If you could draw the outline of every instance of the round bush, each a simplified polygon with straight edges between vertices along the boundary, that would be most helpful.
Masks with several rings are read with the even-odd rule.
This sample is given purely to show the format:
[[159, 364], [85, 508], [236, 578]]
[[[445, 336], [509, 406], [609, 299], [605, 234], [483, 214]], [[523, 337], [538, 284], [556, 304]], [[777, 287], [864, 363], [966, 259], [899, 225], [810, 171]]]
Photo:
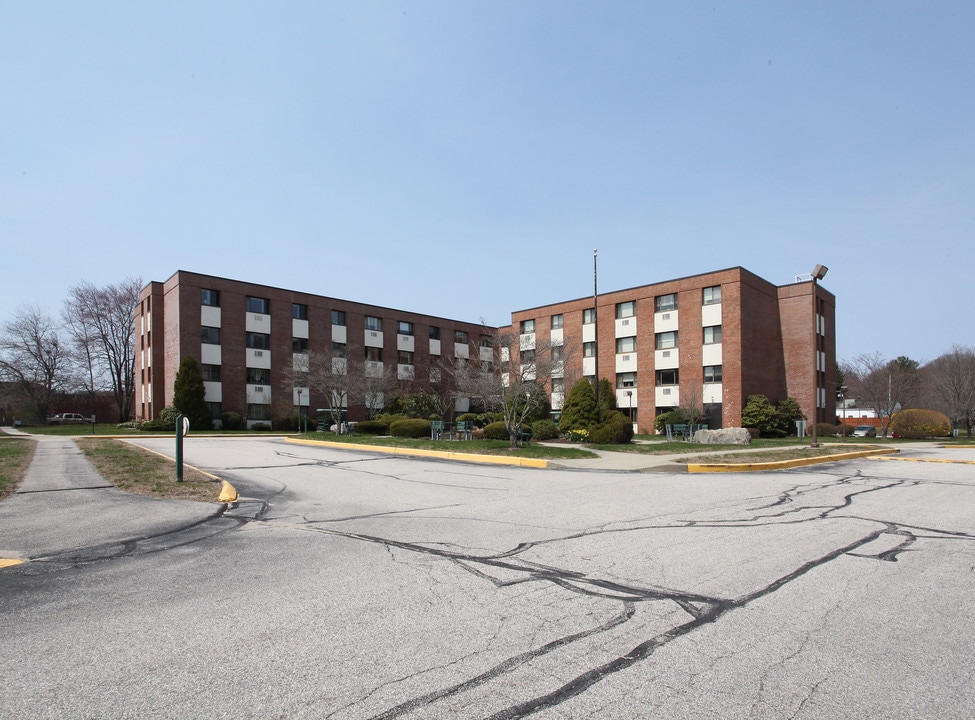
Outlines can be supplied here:
[[901, 438], [912, 439], [923, 439], [931, 437], [945, 437], [951, 435], [951, 424], [949, 418], [942, 413], [936, 411], [919, 409], [903, 410], [892, 417], [890, 425], [891, 431]]
[[431, 424], [429, 420], [423, 419], [404, 419], [395, 421], [390, 425], [389, 430], [390, 435], [397, 437], [418, 438], [429, 437], [431, 432]]
[[367, 420], [359, 422], [356, 426], [356, 432], [360, 434], [369, 435], [384, 435], [389, 434], [389, 427], [385, 422], [381, 422], [377, 420]]
[[627, 444], [632, 440], [633, 432], [632, 424], [623, 414], [616, 411], [607, 411], [604, 415], [604, 421], [594, 426], [590, 430], [589, 442], [596, 444]]
[[230, 431], [240, 430], [242, 426], [242, 419], [239, 413], [232, 411], [228, 411], [221, 414], [221, 419], [222, 429]]
[[534, 440], [539, 441], [554, 439], [559, 437], [559, 428], [552, 420], [538, 420], [532, 424], [532, 435]]
[[505, 423], [501, 421], [497, 421], [489, 424], [483, 428], [484, 438], [492, 440], [509, 440], [510, 436]]

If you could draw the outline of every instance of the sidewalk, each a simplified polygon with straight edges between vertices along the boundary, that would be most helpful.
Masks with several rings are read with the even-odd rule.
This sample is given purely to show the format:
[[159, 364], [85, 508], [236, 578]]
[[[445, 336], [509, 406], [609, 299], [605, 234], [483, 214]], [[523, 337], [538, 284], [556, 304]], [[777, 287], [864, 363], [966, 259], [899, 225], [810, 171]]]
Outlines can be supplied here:
[[117, 489], [100, 476], [70, 437], [35, 435], [4, 427], [3, 433], [31, 438], [36, 444], [35, 454], [23, 481], [13, 495], [0, 502], [0, 560], [43, 560], [101, 547], [103, 555], [110, 552], [110, 547], [142, 540], [191, 526], [222, 513], [223, 504], [157, 499], [131, 494]]

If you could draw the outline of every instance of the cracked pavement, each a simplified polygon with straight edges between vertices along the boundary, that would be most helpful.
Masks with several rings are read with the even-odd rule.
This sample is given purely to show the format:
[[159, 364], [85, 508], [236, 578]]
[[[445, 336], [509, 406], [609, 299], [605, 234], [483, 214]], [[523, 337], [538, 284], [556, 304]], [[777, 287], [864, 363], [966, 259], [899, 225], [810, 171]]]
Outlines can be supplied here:
[[[190, 438], [184, 450], [187, 461], [234, 483], [241, 495], [241, 506], [197, 524], [125, 542], [92, 542], [0, 571], [3, 628], [1, 717], [564, 718], [967, 718], [975, 714], [972, 583], [975, 578], [975, 476], [970, 465], [857, 460], [768, 473], [717, 475], [538, 470], [398, 458], [263, 440]], [[171, 441], [142, 439], [140, 445], [171, 453]], [[938, 450], [926, 447], [901, 453], [936, 458]]]

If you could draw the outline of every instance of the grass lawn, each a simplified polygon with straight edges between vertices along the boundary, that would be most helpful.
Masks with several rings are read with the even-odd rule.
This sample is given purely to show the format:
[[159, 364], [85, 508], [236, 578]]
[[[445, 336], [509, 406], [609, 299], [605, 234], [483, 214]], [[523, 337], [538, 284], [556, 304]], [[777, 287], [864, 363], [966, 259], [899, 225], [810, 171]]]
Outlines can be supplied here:
[[81, 437], [76, 440], [77, 444], [103, 477], [122, 490], [147, 496], [212, 502], [216, 502], [222, 486], [220, 481], [184, 465], [183, 482], [176, 482], [175, 462], [120, 440], [88, 438]]
[[33, 456], [35, 444], [31, 439], [0, 435], [0, 499], [12, 494], [25, 473]]

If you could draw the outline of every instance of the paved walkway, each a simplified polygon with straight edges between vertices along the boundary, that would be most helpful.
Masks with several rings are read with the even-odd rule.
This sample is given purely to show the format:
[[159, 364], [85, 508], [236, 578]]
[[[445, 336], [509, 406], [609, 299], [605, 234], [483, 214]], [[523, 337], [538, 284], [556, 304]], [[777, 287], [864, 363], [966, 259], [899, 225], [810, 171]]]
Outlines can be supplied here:
[[[35, 560], [71, 552], [77, 549], [148, 538], [178, 527], [190, 526], [222, 512], [222, 504], [159, 499], [135, 495], [117, 489], [99, 474], [70, 437], [39, 435], [29, 435], [36, 444], [34, 457], [22, 482], [14, 494], [0, 503], [0, 560]], [[28, 436], [23, 432], [5, 427], [1, 429], [6, 434]]]

